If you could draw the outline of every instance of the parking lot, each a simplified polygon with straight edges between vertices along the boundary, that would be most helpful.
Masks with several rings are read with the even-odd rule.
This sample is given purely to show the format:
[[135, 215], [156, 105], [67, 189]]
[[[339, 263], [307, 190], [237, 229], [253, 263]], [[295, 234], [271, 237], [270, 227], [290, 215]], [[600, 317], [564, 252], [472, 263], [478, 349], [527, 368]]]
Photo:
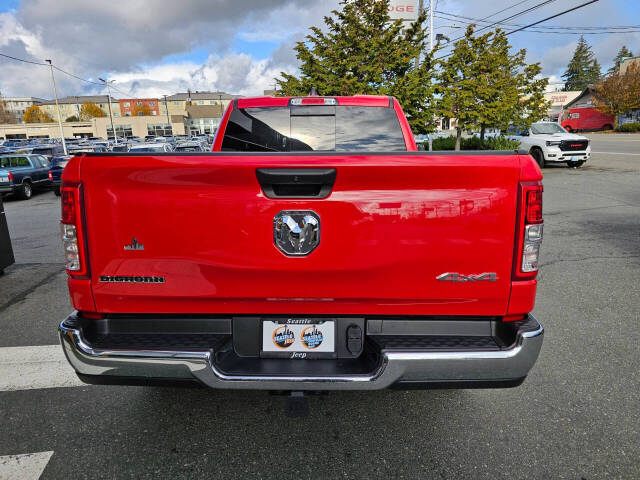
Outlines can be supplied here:
[[640, 357], [639, 353], [640, 245], [640, 135], [594, 135], [592, 139], [593, 159], [580, 169], [553, 166], [544, 170], [544, 210], [545, 232], [535, 314], [545, 328], [545, 342], [538, 362], [522, 387], [504, 390], [384, 391], [369, 393], [335, 393], [309, 397], [310, 416], [292, 419], [285, 416], [284, 398], [259, 392], [167, 388], [80, 386], [57, 345], [56, 326], [70, 311], [59, 236], [59, 199], [51, 192], [35, 193], [31, 201], [4, 200], [17, 263], [0, 278], [0, 456], [40, 453], [22, 460], [26, 478], [89, 478], [490, 478], [640, 479]]

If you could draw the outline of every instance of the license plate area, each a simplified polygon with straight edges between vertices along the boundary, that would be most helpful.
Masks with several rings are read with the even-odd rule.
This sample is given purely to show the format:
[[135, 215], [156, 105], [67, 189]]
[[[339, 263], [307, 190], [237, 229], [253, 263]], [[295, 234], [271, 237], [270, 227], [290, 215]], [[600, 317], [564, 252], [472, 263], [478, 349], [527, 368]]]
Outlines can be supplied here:
[[336, 327], [337, 323], [335, 319], [311, 319], [291, 318], [271, 319], [261, 321], [261, 331], [262, 343], [260, 356], [264, 358], [316, 359], [336, 358]]

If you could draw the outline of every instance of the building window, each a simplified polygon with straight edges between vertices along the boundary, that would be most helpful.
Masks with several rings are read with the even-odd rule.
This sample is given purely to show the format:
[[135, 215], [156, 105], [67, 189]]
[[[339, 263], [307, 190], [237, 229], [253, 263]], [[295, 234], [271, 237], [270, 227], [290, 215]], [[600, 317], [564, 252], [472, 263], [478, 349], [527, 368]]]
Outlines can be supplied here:
[[143, 104], [143, 102], [139, 101], [137, 102], [136, 103], [137, 106], [142, 106]]
[[157, 113], [154, 109], [152, 112], [151, 110], [151, 115], [154, 116], [158, 115], [157, 114]]
[[[132, 129], [132, 125], [116, 125], [115, 128], [116, 128], [116, 132], [118, 137], [133, 137]], [[113, 137], [113, 131], [109, 125], [107, 128], [107, 136], [109, 137]]]
[[197, 102], [199, 106], [200, 105], [204, 105], [204, 101], [201, 100]]
[[122, 106], [126, 107], [130, 107], [130, 102], [124, 102], [124, 105]]
[[99, 103], [99, 107], [102, 109], [106, 108], [105, 107], [105, 104], [101, 103], [100, 105]]
[[179, 106], [180, 104], [180, 102], [178, 101], [174, 101], [173, 104], [175, 106]]
[[156, 103], [152, 101], [153, 102], [149, 102], [149, 107], [155, 107], [156, 105]]
[[171, 125], [164, 123], [166, 124], [151, 124], [147, 125], [148, 135], [157, 136], [172, 136], [172, 129]]

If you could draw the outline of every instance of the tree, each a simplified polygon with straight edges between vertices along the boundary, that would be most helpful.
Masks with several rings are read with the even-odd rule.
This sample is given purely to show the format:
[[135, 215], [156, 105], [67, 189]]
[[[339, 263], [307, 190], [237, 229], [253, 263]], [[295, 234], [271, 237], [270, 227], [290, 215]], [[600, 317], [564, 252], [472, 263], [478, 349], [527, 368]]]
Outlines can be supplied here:
[[8, 124], [17, 123], [15, 116], [8, 110], [6, 103], [3, 98], [0, 92], [0, 124]]
[[543, 96], [548, 79], [539, 77], [541, 70], [540, 64], [527, 65], [525, 61], [526, 51], [520, 50], [514, 54], [510, 53], [510, 47], [505, 33], [499, 30], [474, 37], [474, 24], [467, 28], [464, 38], [455, 43], [453, 53], [442, 61], [438, 77], [436, 106], [440, 116], [457, 118], [456, 150], [460, 149], [462, 130], [480, 127], [482, 140], [486, 126], [505, 128], [511, 123], [516, 123], [520, 126], [527, 126], [541, 118], [549, 106]]
[[36, 105], [32, 105], [26, 109], [22, 120], [26, 123], [46, 123], [55, 121], [48, 113], [43, 111]]
[[65, 119], [65, 122], [76, 122], [80, 121], [79, 117], [77, 115], [73, 115]]
[[89, 120], [93, 118], [97, 118], [104, 117], [104, 113], [99, 106], [92, 102], [86, 102], [82, 104], [80, 111], [80, 118], [83, 122]]
[[[311, 27], [311, 33], [295, 47], [296, 55], [301, 64], [299, 77], [281, 72], [281, 78], [275, 80], [280, 86], [280, 94], [290, 96], [308, 95], [313, 87], [319, 94], [329, 96], [366, 94], [390, 95], [397, 98], [406, 113], [414, 133], [427, 133], [435, 128], [435, 120], [433, 106], [433, 57], [427, 50], [426, 12], [422, 15], [404, 31], [401, 20], [391, 21], [388, 12], [388, 0], [343, 0], [340, 5], [341, 9], [332, 11], [332, 15], [324, 18], [326, 33], [318, 27]], [[416, 62], [416, 58], [421, 55], [423, 60]]]
[[133, 116], [147, 116], [151, 115], [151, 111], [148, 105], [144, 104], [139, 104], [137, 105], [136, 105], [133, 111]]
[[640, 108], [640, 66], [637, 64], [633, 64], [626, 70], [625, 74], [621, 74], [617, 71], [601, 80], [598, 84], [595, 85], [594, 100], [597, 109], [607, 114], [616, 116], [629, 113], [633, 109]]
[[609, 74], [619, 71], [620, 65], [623, 58], [628, 57], [633, 57], [633, 54], [624, 44], [620, 49], [617, 54], [613, 60], [614, 64], [608, 71]]
[[583, 36], [581, 36], [572, 58], [568, 65], [567, 69], [562, 77], [565, 81], [565, 91], [578, 90], [584, 90], [588, 85], [596, 83], [600, 78], [600, 67], [592, 51], [591, 47], [586, 41]]

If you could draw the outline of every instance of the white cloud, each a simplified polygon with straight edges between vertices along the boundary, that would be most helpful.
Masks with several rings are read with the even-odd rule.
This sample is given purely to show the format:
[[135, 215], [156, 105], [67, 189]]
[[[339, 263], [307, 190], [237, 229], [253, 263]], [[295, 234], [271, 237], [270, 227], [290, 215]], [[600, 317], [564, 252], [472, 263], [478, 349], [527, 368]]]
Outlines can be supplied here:
[[[17, 10], [0, 13], [0, 52], [39, 62], [47, 58], [53, 59], [55, 64], [86, 79], [97, 81], [97, 77], [115, 78], [117, 88], [136, 95], [170, 93], [187, 90], [222, 90], [239, 94], [261, 94], [263, 89], [272, 88], [274, 78], [282, 71], [292, 72], [296, 67], [292, 38], [301, 39], [309, 25], [321, 22], [322, 16], [337, 5], [337, 0], [318, 2], [310, 0], [192, 0], [185, 2], [170, 0], [129, 0], [127, 4], [102, 1], [88, 2], [84, 0], [23, 0]], [[50, 98], [52, 94], [47, 68], [0, 59], [0, 91], [7, 96], [38, 96]], [[232, 52], [234, 37], [250, 41], [267, 38], [282, 43], [267, 59], [257, 59], [248, 54]], [[59, 95], [94, 93], [104, 93], [104, 87], [85, 83], [56, 72]], [[212, 54], [201, 64], [187, 61], [167, 62], [165, 58], [176, 55], [186, 56], [196, 48], [208, 50]]]

